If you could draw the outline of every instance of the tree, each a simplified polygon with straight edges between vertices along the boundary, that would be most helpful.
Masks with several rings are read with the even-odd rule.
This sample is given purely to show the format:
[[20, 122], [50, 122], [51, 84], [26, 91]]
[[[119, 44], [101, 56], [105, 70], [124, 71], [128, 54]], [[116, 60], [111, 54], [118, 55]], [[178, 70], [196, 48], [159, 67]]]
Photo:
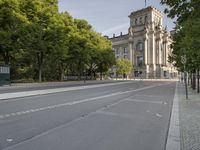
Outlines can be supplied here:
[[[183, 65], [181, 61], [181, 57], [186, 57], [187, 62], [186, 64], [186, 68], [188, 72], [194, 74], [200, 70], [200, 50], [199, 52], [200, 44], [200, 29], [200, 20], [199, 16], [200, 12], [199, 5], [200, 0], [193, 0], [189, 1], [183, 0], [161, 0], [161, 3], [170, 6], [168, 7], [170, 8], [165, 10], [169, 17], [173, 18], [177, 18], [176, 26], [175, 30], [176, 30], [175, 34], [173, 37], [173, 41], [172, 45], [173, 51], [172, 55], [170, 57], [170, 61], [174, 63], [177, 68], [181, 71], [183, 71]], [[195, 85], [196, 81], [195, 76], [193, 76], [193, 87], [195, 90]]]
[[103, 38], [100, 34], [94, 33], [92, 34], [94, 34], [91, 39], [92, 43], [91, 50], [92, 48], [92, 52], [91, 57], [92, 55], [90, 62], [90, 68], [91, 72], [95, 73], [98, 72], [100, 73], [100, 78], [102, 81], [103, 73], [104, 73], [108, 71], [112, 66], [116, 64], [116, 61], [115, 56], [112, 49], [112, 45], [110, 41], [108, 41], [104, 36]]
[[57, 4], [55, 0], [43, 0], [45, 1], [37, 0], [27, 0], [22, 3], [21, 8], [22, 11], [26, 16], [29, 22], [26, 26], [25, 30], [23, 32], [25, 33], [23, 42], [24, 42], [24, 45], [29, 52], [29, 55], [33, 56], [32, 57], [32, 63], [36, 62], [38, 63], [33, 66], [37, 67], [38, 72], [38, 76], [40, 83], [42, 80], [42, 76], [43, 66], [47, 57], [55, 47], [55, 42], [53, 42], [54, 38], [54, 34], [52, 34], [55, 30], [55, 21], [58, 13], [58, 9]]
[[113, 52], [111, 44], [106, 40], [104, 39], [102, 39], [102, 43], [101, 43], [102, 48], [100, 52], [100, 57], [98, 59], [98, 69], [100, 73], [100, 78], [102, 81], [102, 76], [103, 72], [107, 72], [109, 69], [110, 68], [114, 65], [115, 65], [116, 61], [115, 56]]
[[19, 7], [20, 3], [19, 0], [0, 0], [0, 55], [2, 58], [5, 64], [10, 64], [12, 59], [14, 59], [15, 55], [14, 57], [15, 54], [19, 48], [19, 42], [18, 44], [19, 37], [18, 30], [23, 26], [21, 25], [27, 21], [25, 17], [21, 12]]
[[48, 80], [63, 80], [66, 69], [68, 65], [67, 60], [68, 62], [69, 54], [68, 56], [69, 50], [69, 49], [71, 34], [73, 34], [75, 26], [74, 26], [72, 17], [66, 12], [64, 12], [57, 15], [55, 22], [54, 20], [55, 26], [52, 26], [51, 30], [52, 44], [52, 50], [47, 57], [47, 59], [45, 65], [45, 78]]
[[12, 69], [11, 77], [15, 79], [26, 78], [38, 79], [41, 83], [42, 80], [62, 80], [65, 74], [72, 73], [70, 74], [76, 75], [80, 78], [85, 71], [89, 74], [95, 74], [100, 71], [102, 75], [106, 71], [115, 63], [115, 59], [110, 42], [92, 29], [92, 27], [86, 20], [74, 19], [66, 12], [59, 13], [58, 8], [58, 0], [0, 0], [0, 62], [4, 61], [6, 65], [11, 63]]
[[131, 61], [127, 59], [118, 59], [117, 62], [117, 66], [116, 64], [117, 68], [117, 74], [122, 75], [124, 76], [122, 77], [124, 77], [129, 74], [130, 74], [130, 73], [132, 69]]
[[81, 73], [82, 74], [87, 71], [87, 74], [92, 76], [93, 73], [95, 77], [96, 72], [100, 72], [101, 76], [101, 80], [102, 78], [102, 74], [108, 70], [115, 62], [115, 58], [113, 53], [111, 44], [108, 40], [103, 37], [98, 33], [96, 33], [88, 23], [84, 20], [75, 19], [74, 21], [76, 28], [76, 29], [73, 33], [70, 39], [69, 51], [68, 55], [69, 55], [68, 63], [69, 62], [72, 74], [77, 74], [80, 80]]

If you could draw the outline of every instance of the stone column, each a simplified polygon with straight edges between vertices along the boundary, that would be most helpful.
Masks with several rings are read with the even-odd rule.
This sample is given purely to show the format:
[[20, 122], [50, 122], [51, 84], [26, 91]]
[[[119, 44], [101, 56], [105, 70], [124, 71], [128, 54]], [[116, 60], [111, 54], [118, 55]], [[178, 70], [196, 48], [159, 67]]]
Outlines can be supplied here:
[[134, 42], [132, 42], [132, 57], [133, 65], [136, 65], [134, 64], [135, 62], [135, 55]]
[[[133, 43], [133, 39], [131, 38], [129, 38], [129, 59], [131, 62], [133, 68], [134, 62], [134, 56]], [[133, 77], [133, 71], [134, 71], [133, 69], [131, 74], [132, 74]]]
[[152, 40], [152, 52], [153, 52], [152, 56], [152, 60], [153, 72], [153, 76], [155, 79], [156, 75], [156, 53], [155, 40], [155, 36], [153, 31], [152, 37], [153, 35]]
[[145, 37], [144, 42], [144, 55], [145, 65], [149, 64], [148, 63], [148, 42], [147, 44], [148, 39], [149, 38]]
[[149, 77], [149, 65], [147, 63], [146, 68], [146, 79], [150, 78]]
[[168, 53], [169, 55], [168, 51], [169, 53], [168, 45], [167, 41], [165, 45], [166, 49], [166, 53], [165, 51], [166, 54], [165, 59], [167, 60], [165, 62], [167, 66], [168, 63]]
[[129, 59], [131, 62], [132, 65], [133, 63], [133, 59], [132, 55], [133, 51], [132, 44], [133, 43], [129, 42]]
[[144, 54], [145, 64], [146, 72], [145, 70], [146, 74], [147, 75], [145, 75], [148, 80], [149, 76], [149, 69], [148, 56], [149, 58], [148, 51], [148, 39], [147, 35], [145, 35], [144, 42]]
[[166, 53], [165, 48], [165, 42], [163, 42], [163, 64], [165, 67], [165, 60], [166, 56], [165, 58]]
[[158, 64], [161, 65], [162, 61], [161, 60], [162, 56], [161, 49], [161, 39], [159, 37], [158, 42]]

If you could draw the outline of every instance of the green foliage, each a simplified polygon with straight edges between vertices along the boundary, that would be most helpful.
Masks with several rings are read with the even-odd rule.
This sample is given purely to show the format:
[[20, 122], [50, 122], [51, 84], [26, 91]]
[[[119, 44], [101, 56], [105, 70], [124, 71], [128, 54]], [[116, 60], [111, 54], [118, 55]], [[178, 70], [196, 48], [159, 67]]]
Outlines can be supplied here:
[[117, 74], [122, 75], [126, 75], [130, 74], [130, 73], [132, 69], [131, 61], [127, 59], [118, 59], [117, 62], [117, 66], [116, 64], [117, 70]]
[[0, 55], [5, 64], [10, 64], [12, 60], [13, 60], [15, 56], [14, 56], [17, 51], [18, 46], [19, 48], [19, 42], [18, 44], [19, 37], [18, 32], [24, 22], [26, 22], [26, 18], [21, 14], [19, 6], [19, 1], [17, 0], [0, 0]]
[[74, 19], [66, 12], [59, 13], [58, 8], [58, 0], [0, 0], [0, 62], [4, 62], [6, 64], [11, 64], [12, 72], [11, 78], [16, 79], [23, 79], [23, 78], [39, 80], [39, 81], [46, 80], [62, 80], [66, 74], [81, 76], [86, 71], [88, 75], [95, 76], [97, 72], [104, 73], [115, 63], [115, 59], [110, 42], [92, 29], [92, 27], [86, 20]]
[[192, 71], [192, 72], [197, 69], [200, 69], [200, 20], [199, 16], [200, 12], [199, 6], [200, 2], [199, 0], [193, 0], [189, 1], [183, 0], [162, 0], [161, 3], [169, 6], [169, 9], [166, 10], [166, 13], [168, 13], [168, 16], [172, 18], [176, 17], [177, 19], [175, 31], [176, 29], [176, 31], [174, 36], [172, 45], [173, 51], [172, 55], [170, 57], [170, 61], [175, 63], [173, 64], [181, 71], [183, 71], [183, 65], [182, 60], [181, 62], [182, 57], [186, 56], [186, 68], [188, 72]]

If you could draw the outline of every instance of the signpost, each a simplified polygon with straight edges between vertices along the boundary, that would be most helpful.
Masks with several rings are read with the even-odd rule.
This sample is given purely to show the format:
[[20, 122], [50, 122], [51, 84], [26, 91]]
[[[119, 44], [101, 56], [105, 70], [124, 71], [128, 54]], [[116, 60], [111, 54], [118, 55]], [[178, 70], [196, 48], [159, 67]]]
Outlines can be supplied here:
[[0, 86], [5, 85], [9, 85], [10, 83], [10, 67], [7, 65], [3, 65], [5, 66], [0, 66]]

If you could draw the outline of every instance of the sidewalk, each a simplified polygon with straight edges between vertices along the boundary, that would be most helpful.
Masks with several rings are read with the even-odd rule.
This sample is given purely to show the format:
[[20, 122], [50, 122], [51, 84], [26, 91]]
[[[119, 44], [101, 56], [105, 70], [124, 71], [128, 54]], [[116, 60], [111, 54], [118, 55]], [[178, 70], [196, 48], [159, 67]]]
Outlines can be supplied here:
[[200, 150], [200, 94], [197, 94], [197, 92], [192, 90], [189, 87], [189, 100], [186, 100], [185, 97], [185, 91], [184, 84], [182, 83], [178, 83], [178, 90], [179, 108], [179, 118], [180, 126], [181, 150]]

